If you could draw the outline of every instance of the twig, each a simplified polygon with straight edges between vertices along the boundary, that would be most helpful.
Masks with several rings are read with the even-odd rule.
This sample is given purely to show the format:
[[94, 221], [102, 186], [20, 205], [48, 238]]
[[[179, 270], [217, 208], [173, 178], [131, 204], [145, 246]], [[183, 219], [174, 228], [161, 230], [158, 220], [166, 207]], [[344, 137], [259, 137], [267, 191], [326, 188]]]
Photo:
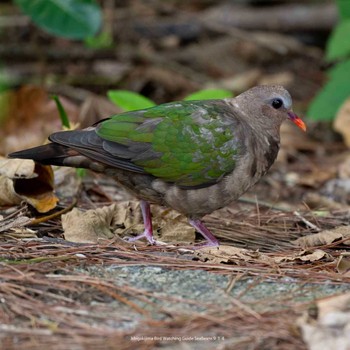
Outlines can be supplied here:
[[315, 231], [320, 232], [321, 230], [320, 228], [313, 224], [302, 216], [298, 211], [294, 211], [293, 214], [296, 216], [310, 228]]
[[77, 198], [74, 198], [74, 199], [71, 204], [67, 207], [61, 210], [50, 215], [45, 216], [40, 218], [34, 219], [28, 223], [29, 226], [33, 226], [42, 223], [60, 216], [65, 213], [69, 211], [75, 206], [77, 202]]

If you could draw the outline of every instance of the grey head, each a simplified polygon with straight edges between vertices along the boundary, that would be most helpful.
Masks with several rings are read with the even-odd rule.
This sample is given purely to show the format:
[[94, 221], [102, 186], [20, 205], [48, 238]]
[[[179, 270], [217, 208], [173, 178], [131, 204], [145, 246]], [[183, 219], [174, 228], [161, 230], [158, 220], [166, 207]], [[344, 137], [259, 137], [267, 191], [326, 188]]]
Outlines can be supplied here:
[[260, 85], [252, 88], [232, 99], [226, 99], [226, 102], [234, 107], [237, 111], [237, 117], [246, 120], [253, 129], [265, 131], [278, 132], [283, 121], [288, 119], [295, 123], [299, 127], [305, 131], [306, 127], [300, 118], [296, 116], [292, 109], [292, 99], [290, 94], [284, 87], [277, 85]]

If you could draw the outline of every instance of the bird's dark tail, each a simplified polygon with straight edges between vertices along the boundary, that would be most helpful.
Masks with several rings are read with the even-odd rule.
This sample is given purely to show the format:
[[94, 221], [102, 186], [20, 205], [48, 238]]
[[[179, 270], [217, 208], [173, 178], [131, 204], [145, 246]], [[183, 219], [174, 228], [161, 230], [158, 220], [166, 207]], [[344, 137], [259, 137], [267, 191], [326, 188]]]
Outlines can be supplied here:
[[10, 158], [31, 159], [41, 164], [46, 165], [55, 165], [62, 166], [66, 165], [70, 166], [66, 163], [67, 158], [73, 157], [79, 155], [76, 151], [66, 146], [54, 143], [51, 143], [44, 145], [20, 151], [9, 154], [8, 157]]

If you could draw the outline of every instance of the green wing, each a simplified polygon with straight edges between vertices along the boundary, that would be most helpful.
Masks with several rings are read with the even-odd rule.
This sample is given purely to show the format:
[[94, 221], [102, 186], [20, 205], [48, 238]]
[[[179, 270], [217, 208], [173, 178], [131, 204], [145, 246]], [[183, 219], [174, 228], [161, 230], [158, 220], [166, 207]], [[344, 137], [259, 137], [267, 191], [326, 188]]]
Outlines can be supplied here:
[[115, 156], [127, 160], [135, 166], [135, 171], [147, 173], [168, 182], [173, 182], [182, 187], [204, 187], [216, 182], [224, 175], [233, 171], [236, 157], [239, 151], [236, 134], [237, 120], [232, 114], [232, 109], [227, 106], [225, 102], [217, 100], [207, 101], [186, 101], [166, 104], [139, 111], [125, 113], [114, 116], [97, 125], [96, 134], [105, 140], [104, 149]]

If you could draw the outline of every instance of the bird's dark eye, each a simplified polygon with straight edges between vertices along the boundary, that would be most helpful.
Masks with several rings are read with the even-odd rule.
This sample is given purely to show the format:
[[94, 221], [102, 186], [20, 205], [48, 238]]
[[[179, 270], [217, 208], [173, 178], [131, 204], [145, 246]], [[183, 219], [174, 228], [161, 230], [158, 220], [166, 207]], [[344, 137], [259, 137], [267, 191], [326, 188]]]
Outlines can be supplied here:
[[272, 102], [272, 106], [274, 109], [278, 109], [282, 107], [283, 105], [283, 101], [281, 99], [277, 98], [275, 99], [273, 99]]

